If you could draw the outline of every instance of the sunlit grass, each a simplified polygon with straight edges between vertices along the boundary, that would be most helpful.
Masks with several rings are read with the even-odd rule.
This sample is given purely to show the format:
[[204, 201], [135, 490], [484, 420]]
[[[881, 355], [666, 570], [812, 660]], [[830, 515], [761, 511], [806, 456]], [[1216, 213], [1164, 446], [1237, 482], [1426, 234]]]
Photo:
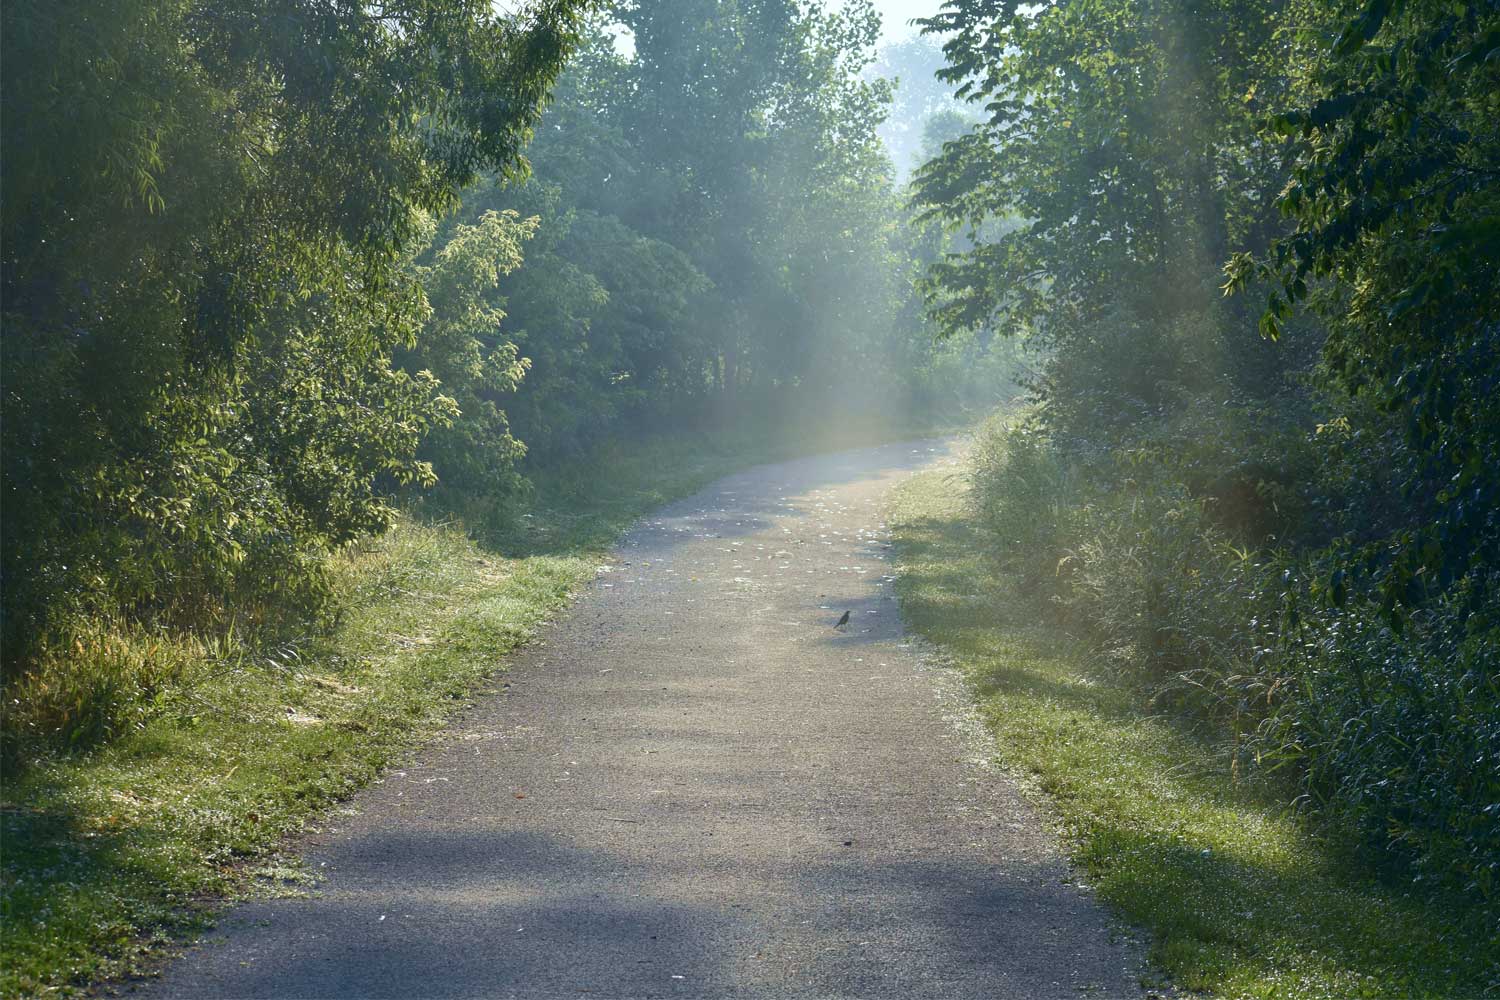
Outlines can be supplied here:
[[1493, 913], [1459, 899], [1434, 898], [1381, 878], [1287, 809], [1287, 789], [1235, 778], [1223, 749], [1178, 722], [1144, 708], [1145, 698], [1127, 681], [1103, 671], [1088, 650], [1039, 623], [1035, 603], [995, 576], [984, 554], [988, 543], [968, 523], [962, 478], [949, 474], [916, 476], [899, 490], [891, 515], [902, 566], [898, 587], [910, 625], [945, 651], [969, 682], [1004, 763], [1031, 782], [1060, 822], [1073, 855], [1107, 905], [1151, 933], [1153, 962], [1181, 988], [1228, 997], [1475, 997], [1500, 991], [1500, 924]]
[[427, 526], [406, 520], [385, 538], [360, 547], [335, 560], [345, 613], [337, 629], [276, 662], [198, 663], [141, 727], [94, 754], [63, 758], [33, 769], [6, 788], [3, 986], [6, 996], [32, 995], [48, 987], [82, 987], [97, 977], [126, 970], [171, 932], [190, 926], [202, 904], [227, 895], [270, 888], [256, 870], [313, 811], [361, 786], [420, 735], [430, 732], [497, 667], [497, 658], [527, 638], [587, 572], [586, 560], [556, 556], [504, 561], [479, 551], [458, 528]]

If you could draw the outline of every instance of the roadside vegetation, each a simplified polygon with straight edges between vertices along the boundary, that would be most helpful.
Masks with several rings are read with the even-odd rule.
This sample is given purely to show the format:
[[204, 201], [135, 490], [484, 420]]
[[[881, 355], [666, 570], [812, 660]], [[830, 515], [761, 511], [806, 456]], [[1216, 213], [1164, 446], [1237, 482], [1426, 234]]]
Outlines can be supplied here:
[[1500, 394], [1500, 182], [1500, 8], [1493, 2], [1234, 0], [1210, 3], [1101, 2], [1019, 5], [957, 0], [926, 24], [946, 44], [947, 76], [986, 116], [919, 169], [914, 186], [930, 217], [972, 234], [976, 243], [928, 271], [929, 306], [945, 329], [1025, 334], [1044, 356], [1028, 380], [1028, 404], [978, 434], [972, 474], [975, 525], [997, 570], [1107, 666], [1145, 691], [1141, 705], [1199, 726], [1225, 746], [1224, 773], [1281, 783], [1283, 797], [1419, 890], [1435, 884], [1500, 919]]
[[1500, 929], [1492, 908], [1450, 886], [1419, 882], [1351, 846], [1359, 841], [1349, 830], [1289, 804], [1296, 783], [1286, 776], [1236, 764], [1238, 748], [1225, 732], [1162, 704], [1150, 679], [1122, 668], [1109, 649], [1068, 633], [1031, 583], [993, 558], [997, 541], [982, 520], [965, 470], [922, 474], [900, 486], [889, 515], [898, 555], [898, 591], [907, 620], [969, 684], [1004, 765], [1031, 785], [1043, 815], [1054, 817], [1093, 892], [1127, 921], [1147, 930], [1152, 964], [1178, 988], [1226, 998], [1446, 998], [1487, 996], [1500, 987]]
[[1008, 4], [952, 0], [925, 27], [945, 48], [945, 78], [981, 117], [918, 169], [912, 186], [927, 215], [972, 241], [936, 261], [923, 278], [931, 313], [942, 329], [1026, 336], [1039, 355], [1023, 402], [978, 431], [966, 475], [908, 491], [903, 515], [910, 615], [968, 671], [1008, 758], [1049, 792], [1102, 896], [1153, 933], [1156, 960], [1182, 987], [1233, 996], [1480, 996], [1500, 990], [1500, 328], [1500, 47], [1500, 8], [1494, 3], [1399, 0]]

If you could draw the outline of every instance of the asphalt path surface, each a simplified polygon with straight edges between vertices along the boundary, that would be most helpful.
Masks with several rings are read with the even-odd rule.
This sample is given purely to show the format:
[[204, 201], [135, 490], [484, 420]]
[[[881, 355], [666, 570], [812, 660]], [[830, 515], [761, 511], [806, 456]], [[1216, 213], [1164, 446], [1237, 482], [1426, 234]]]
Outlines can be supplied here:
[[985, 765], [989, 754], [952, 680], [902, 631], [882, 510], [890, 488], [913, 471], [949, 460], [949, 444], [922, 441], [759, 467], [727, 478], [639, 523], [572, 608], [511, 663], [506, 691], [483, 699], [440, 740], [360, 796], [305, 846], [309, 866], [327, 876], [313, 897], [240, 905], [146, 993], [164, 998], [483, 997], [1023, 998], [1138, 995], [1139, 956], [1071, 876], [1050, 833], [1005, 775]]

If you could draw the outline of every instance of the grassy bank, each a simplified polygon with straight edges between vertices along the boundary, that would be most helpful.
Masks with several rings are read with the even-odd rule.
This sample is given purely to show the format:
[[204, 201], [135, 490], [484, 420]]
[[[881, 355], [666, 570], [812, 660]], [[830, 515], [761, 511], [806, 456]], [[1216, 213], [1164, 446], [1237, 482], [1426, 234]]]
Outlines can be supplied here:
[[1500, 931], [1493, 912], [1459, 899], [1426, 895], [1409, 882], [1385, 881], [1337, 845], [1338, 837], [1316, 835], [1284, 807], [1285, 790], [1237, 779], [1221, 746], [1145, 706], [1141, 692], [1119, 676], [1098, 668], [1099, 658], [1040, 623], [1035, 601], [996, 573], [984, 554], [990, 541], [972, 526], [963, 477], [949, 473], [918, 476], [900, 488], [891, 513], [901, 566], [898, 585], [905, 614], [914, 629], [940, 647], [969, 681], [1005, 764], [1031, 780], [1061, 824], [1073, 854], [1106, 904], [1151, 933], [1153, 962], [1181, 988], [1227, 997], [1477, 997], [1500, 992]]
[[418, 742], [436, 733], [465, 701], [498, 685], [504, 654], [523, 643], [589, 579], [613, 539], [640, 514], [740, 467], [811, 451], [865, 444], [902, 433], [854, 429], [820, 440], [767, 434], [762, 426], [733, 431], [664, 437], [601, 448], [582, 461], [541, 472], [531, 508], [489, 549], [478, 546], [456, 522], [428, 523], [406, 516], [391, 533], [351, 548], [334, 559], [336, 623], [276, 649], [247, 650], [231, 643], [184, 636], [100, 635], [143, 661], [170, 660], [173, 670], [126, 732], [93, 752], [42, 759], [5, 782], [0, 832], [4, 880], [0, 914], [0, 995], [70, 995], [147, 966], [173, 938], [201, 924], [226, 900], [251, 894], [300, 890], [308, 879], [283, 852], [289, 838], [320, 812], [364, 785]]

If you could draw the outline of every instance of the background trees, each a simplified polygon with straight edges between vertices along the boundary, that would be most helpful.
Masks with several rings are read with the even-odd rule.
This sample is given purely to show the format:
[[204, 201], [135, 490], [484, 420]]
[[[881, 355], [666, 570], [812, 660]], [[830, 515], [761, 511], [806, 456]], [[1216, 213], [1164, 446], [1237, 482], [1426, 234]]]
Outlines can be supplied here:
[[942, 139], [954, 138], [977, 118], [966, 104], [955, 97], [956, 86], [937, 75], [947, 66], [941, 44], [930, 37], [918, 35], [883, 46], [868, 70], [867, 74], [892, 81], [894, 89], [890, 112], [878, 130], [898, 175], [903, 178], [936, 154], [938, 149], [927, 141], [929, 130], [937, 121]]
[[[460, 219], [500, 209], [540, 220], [521, 267], [501, 280], [506, 330], [530, 365], [503, 408], [534, 464], [570, 455], [609, 432], [755, 414], [771, 405], [807, 407], [808, 420], [902, 417], [913, 406], [937, 402], [924, 383], [984, 382], [985, 375], [928, 363], [962, 349], [933, 344], [910, 283], [921, 238], [910, 225], [877, 134], [892, 88], [868, 73], [879, 25], [869, 7], [674, 1], [618, 7], [618, 22], [601, 18], [560, 80], [553, 104], [528, 152], [535, 173], [522, 184], [496, 178], [468, 192]], [[1004, 378], [991, 378], [984, 399], [1004, 390]]]

